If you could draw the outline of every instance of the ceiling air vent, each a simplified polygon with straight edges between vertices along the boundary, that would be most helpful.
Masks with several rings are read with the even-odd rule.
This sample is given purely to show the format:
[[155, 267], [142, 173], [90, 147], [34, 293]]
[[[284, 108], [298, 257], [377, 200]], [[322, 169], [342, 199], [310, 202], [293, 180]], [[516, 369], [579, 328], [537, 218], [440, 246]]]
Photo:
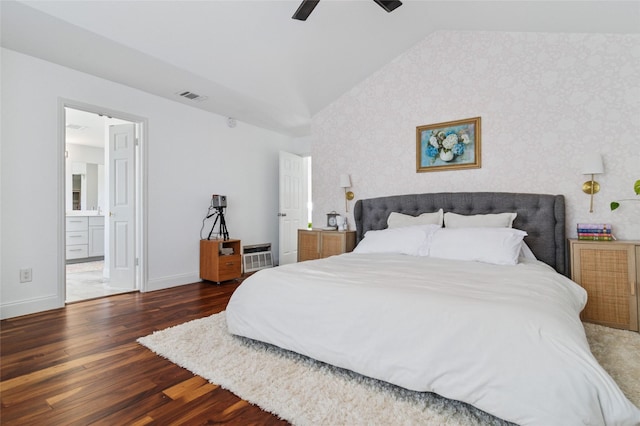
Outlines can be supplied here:
[[200, 102], [206, 100], [207, 98], [206, 96], [202, 96], [192, 92], [188, 91], [183, 91], [185, 92], [181, 92], [177, 93], [178, 95], [187, 99]]

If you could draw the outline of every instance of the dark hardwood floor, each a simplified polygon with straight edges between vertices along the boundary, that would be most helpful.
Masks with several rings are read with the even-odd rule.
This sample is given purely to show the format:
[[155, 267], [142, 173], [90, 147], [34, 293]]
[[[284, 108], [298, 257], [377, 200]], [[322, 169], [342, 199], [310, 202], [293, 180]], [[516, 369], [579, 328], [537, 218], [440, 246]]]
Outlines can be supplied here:
[[224, 310], [232, 293], [239, 284], [235, 281], [219, 284], [199, 283], [148, 293], [131, 293], [71, 304], [61, 309], [5, 320], [0, 323], [1, 372], [0, 383], [1, 404], [0, 421], [3, 425], [77, 425], [100, 424], [104, 425], [181, 424], [282, 425], [286, 423], [213, 384], [158, 356], [137, 343], [136, 339], [162, 329], [216, 313]]

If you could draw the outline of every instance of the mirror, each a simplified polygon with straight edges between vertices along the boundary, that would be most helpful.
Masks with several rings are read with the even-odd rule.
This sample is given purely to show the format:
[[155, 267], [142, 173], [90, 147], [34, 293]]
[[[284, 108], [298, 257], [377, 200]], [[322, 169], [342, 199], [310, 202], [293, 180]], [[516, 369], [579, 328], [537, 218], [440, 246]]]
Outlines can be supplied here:
[[104, 185], [104, 166], [100, 164], [73, 161], [71, 165], [71, 191], [69, 199], [71, 200], [71, 210], [78, 211], [95, 211], [104, 208], [101, 204], [103, 199]]
[[99, 165], [97, 164], [87, 163], [86, 168], [87, 168], [86, 181], [86, 203], [84, 204], [85, 210], [98, 210], [98, 182], [99, 184], [98, 169]]

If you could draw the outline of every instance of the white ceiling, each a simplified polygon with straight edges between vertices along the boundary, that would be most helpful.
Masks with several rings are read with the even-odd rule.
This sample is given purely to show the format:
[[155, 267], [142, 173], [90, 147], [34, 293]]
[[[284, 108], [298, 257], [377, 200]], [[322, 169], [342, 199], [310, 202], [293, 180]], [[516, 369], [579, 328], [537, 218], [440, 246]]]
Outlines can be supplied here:
[[[111, 80], [202, 109], [293, 136], [308, 135], [311, 117], [354, 86], [434, 31], [445, 30], [640, 33], [640, 1], [479, 1], [429, 1], [403, 0], [403, 6], [388, 14], [371, 0], [322, 0], [306, 22], [291, 19], [300, 0], [168, 1], [25, 1], [1, 0], [2, 46]], [[185, 100], [175, 93], [190, 91], [208, 98], [200, 102]]]
[[69, 108], [65, 108], [65, 144], [71, 144], [82, 145], [100, 148], [104, 148], [108, 133], [108, 126], [127, 123], [126, 121], [111, 117]]

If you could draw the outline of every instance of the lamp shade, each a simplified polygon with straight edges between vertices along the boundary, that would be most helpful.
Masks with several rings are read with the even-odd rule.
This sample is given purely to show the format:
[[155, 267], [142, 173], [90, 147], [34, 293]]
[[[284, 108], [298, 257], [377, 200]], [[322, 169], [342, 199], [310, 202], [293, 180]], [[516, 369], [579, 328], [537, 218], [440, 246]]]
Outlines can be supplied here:
[[582, 168], [582, 174], [600, 174], [604, 173], [604, 168], [601, 154], [591, 153], [585, 157]]
[[350, 176], [349, 174], [341, 174], [340, 177], [340, 187], [343, 188], [349, 188], [351, 187], [351, 183]]

